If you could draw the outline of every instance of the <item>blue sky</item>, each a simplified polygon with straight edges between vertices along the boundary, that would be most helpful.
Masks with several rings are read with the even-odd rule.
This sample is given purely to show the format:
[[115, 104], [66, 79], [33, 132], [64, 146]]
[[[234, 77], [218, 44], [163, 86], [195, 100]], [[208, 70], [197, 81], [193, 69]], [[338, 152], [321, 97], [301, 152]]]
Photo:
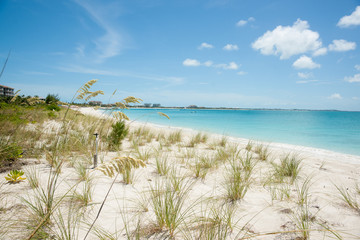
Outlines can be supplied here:
[[260, 0], [127, 0], [61, 0], [57, 1], [41, 0], [0, 0], [0, 65], [4, 63], [9, 50], [11, 54], [6, 70], [0, 80], [0, 84], [20, 89], [22, 94], [45, 96], [49, 93], [59, 94], [63, 101], [70, 100], [78, 88], [89, 79], [99, 79], [94, 89], [104, 91], [106, 95], [96, 98], [106, 103], [116, 88], [118, 93], [109, 101], [117, 101], [129, 95], [139, 97], [150, 103], [160, 103], [165, 106], [186, 106], [191, 104], [210, 107], [291, 108], [360, 110], [360, 0], [306, 0], [298, 1], [280, 0], [276, 1]]

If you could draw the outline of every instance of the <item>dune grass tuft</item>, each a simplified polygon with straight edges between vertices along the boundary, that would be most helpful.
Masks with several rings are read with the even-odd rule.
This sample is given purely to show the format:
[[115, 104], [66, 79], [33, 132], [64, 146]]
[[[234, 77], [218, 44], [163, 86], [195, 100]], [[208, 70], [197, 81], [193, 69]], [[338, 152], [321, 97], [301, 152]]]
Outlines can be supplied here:
[[282, 157], [279, 164], [273, 163], [274, 175], [274, 176], [279, 182], [283, 182], [287, 177], [290, 181], [290, 183], [293, 183], [297, 178], [301, 170], [301, 165], [302, 159], [300, 159], [297, 155], [291, 154], [289, 153]]
[[170, 133], [168, 137], [167, 136], [167, 141], [170, 145], [174, 144], [179, 143], [182, 141], [182, 132], [183, 131], [180, 130]]
[[358, 198], [357, 200], [359, 193], [357, 187], [356, 188], [357, 184], [354, 189], [349, 188], [341, 186], [334, 185], [338, 191], [343, 202], [351, 208], [356, 210], [360, 212], [360, 204]]
[[168, 156], [160, 155], [161, 156], [157, 156], [155, 160], [156, 160], [156, 169], [158, 174], [163, 176], [167, 175], [170, 170], [170, 166], [168, 162]]
[[157, 181], [154, 185], [150, 186], [151, 190], [150, 192], [151, 196], [151, 202], [152, 208], [156, 217], [156, 224], [158, 228], [162, 230], [164, 229], [168, 230], [170, 236], [174, 237], [179, 226], [183, 222], [184, 222], [191, 208], [184, 209], [185, 202], [187, 199], [190, 189], [191, 185], [190, 181], [181, 191], [174, 191], [173, 188], [169, 182], [161, 183]]
[[230, 202], [234, 202], [238, 200], [243, 199], [245, 195], [249, 188], [250, 184], [251, 172], [243, 171], [242, 168], [241, 164], [238, 163], [233, 161], [232, 163], [231, 161], [231, 166], [227, 171], [226, 179], [225, 181], [226, 197]]

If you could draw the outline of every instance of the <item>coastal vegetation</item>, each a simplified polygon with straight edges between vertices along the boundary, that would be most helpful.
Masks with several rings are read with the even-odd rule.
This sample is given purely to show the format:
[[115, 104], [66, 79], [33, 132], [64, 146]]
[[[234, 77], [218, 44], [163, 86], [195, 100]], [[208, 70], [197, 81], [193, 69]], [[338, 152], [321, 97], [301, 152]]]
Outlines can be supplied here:
[[[273, 237], [279, 239], [355, 239], [359, 237], [352, 225], [341, 228], [326, 212], [326, 208], [346, 210], [354, 219], [358, 219], [360, 191], [358, 185], [350, 189], [322, 181], [317, 182], [316, 174], [325, 176], [326, 170], [296, 153], [275, 151], [268, 145], [251, 141], [244, 142], [234, 141], [225, 136], [213, 136], [207, 133], [187, 132], [177, 129], [163, 129], [130, 122], [124, 113], [114, 112], [113, 117], [102, 115], [93, 116], [75, 107], [60, 103], [57, 95], [52, 94], [42, 102], [20, 97], [0, 103], [0, 178], [0, 239], [7, 239], [211, 239], [268, 239]], [[86, 102], [103, 92], [90, 90], [96, 81], [91, 80], [76, 92], [72, 101]], [[142, 100], [129, 96], [116, 105], [122, 109]], [[99, 164], [95, 169], [93, 157], [97, 153]], [[343, 202], [347, 202], [347, 207], [343, 207]], [[98, 140], [93, 134], [98, 133]]]

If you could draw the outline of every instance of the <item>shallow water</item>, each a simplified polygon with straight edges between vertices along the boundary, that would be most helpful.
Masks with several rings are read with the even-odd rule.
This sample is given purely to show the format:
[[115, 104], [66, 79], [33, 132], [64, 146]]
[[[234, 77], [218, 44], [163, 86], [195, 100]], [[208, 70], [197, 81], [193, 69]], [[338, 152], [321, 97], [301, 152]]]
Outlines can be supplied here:
[[[144, 122], [149, 122], [163, 125], [172, 126], [183, 127], [231, 136], [263, 141], [285, 143], [325, 149], [338, 152], [351, 154], [360, 155], [360, 112], [322, 111], [300, 111], [268, 110], [233, 110], [185, 109], [131, 109], [124, 112], [133, 120]], [[170, 120], [157, 114], [158, 110], [170, 116]]]

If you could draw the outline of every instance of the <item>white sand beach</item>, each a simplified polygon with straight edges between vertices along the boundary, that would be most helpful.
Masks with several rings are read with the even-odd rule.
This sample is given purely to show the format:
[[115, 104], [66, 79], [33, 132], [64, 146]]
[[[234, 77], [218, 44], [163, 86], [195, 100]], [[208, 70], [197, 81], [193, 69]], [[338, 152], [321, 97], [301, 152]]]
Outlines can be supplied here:
[[[130, 122], [130, 130], [146, 128], [153, 136], [137, 145], [137, 153], [134, 149], [134, 140], [125, 139], [119, 152], [98, 152], [99, 165], [108, 162], [115, 157], [120, 156], [143, 157], [147, 167], [141, 167], [133, 171], [134, 176], [132, 184], [126, 184], [120, 174], [111, 188], [114, 178], [110, 178], [97, 169], [91, 169], [91, 165], [87, 166], [87, 171], [91, 178], [91, 202], [81, 210], [85, 213], [80, 221], [72, 223], [78, 239], [83, 239], [89, 227], [94, 220], [109, 189], [109, 194], [97, 220], [87, 239], [100, 239], [99, 235], [106, 233], [114, 239], [136, 239], [136, 233], [143, 239], [164, 239], [172, 235], [176, 239], [304, 239], [334, 239], [338, 236], [342, 239], [360, 239], [360, 211], [347, 205], [341, 196], [339, 188], [352, 196], [357, 197], [354, 201], [360, 204], [360, 193], [355, 184], [360, 184], [360, 156], [349, 155], [320, 149], [276, 143], [250, 142], [253, 146], [249, 150], [249, 140], [206, 133], [201, 133], [204, 137], [203, 141], [191, 146], [190, 142], [199, 133], [194, 130], [163, 126], [147, 123]], [[154, 202], [154, 190], [166, 190], [166, 184], [173, 186], [177, 179], [185, 193], [175, 200], [180, 206], [173, 234], [166, 226], [159, 228]], [[24, 181], [18, 184], [3, 184], [6, 194], [3, 200], [8, 210], [6, 217], [17, 216], [18, 212], [26, 213], [22, 198], [33, 199], [34, 190]], [[241, 165], [244, 172], [245, 166], [239, 162], [248, 158], [252, 167], [248, 172], [243, 196], [236, 200], [229, 198], [229, 187], [231, 183], [229, 176], [234, 166]], [[73, 187], [79, 181], [75, 169], [69, 161], [62, 167], [57, 189], [57, 194], [76, 191], [82, 192], [87, 182], [83, 181]], [[299, 174], [293, 182], [287, 176], [281, 181], [274, 176], [274, 165], [281, 168], [280, 161], [287, 155], [301, 159]], [[41, 184], [46, 185], [50, 168], [45, 158], [39, 159], [28, 159], [34, 163], [23, 166], [25, 172], [30, 170], [38, 172]], [[66, 199], [54, 213], [54, 217], [61, 213], [65, 220], [73, 217], [68, 210], [72, 202]], [[181, 141], [170, 144], [157, 140], [160, 132], [165, 136], [181, 131]], [[93, 108], [79, 108], [80, 113], [105, 118], [109, 118]], [[17, 229], [9, 229], [4, 238], [25, 237], [19, 225]], [[6, 173], [0, 173], [0, 178], [3, 182]], [[265, 159], [261, 159], [260, 154], [266, 154]], [[55, 127], [48, 123], [47, 128]], [[196, 167], [202, 160], [202, 165]], [[165, 173], [158, 173], [162, 169]], [[55, 228], [61, 228], [55, 224]]]

